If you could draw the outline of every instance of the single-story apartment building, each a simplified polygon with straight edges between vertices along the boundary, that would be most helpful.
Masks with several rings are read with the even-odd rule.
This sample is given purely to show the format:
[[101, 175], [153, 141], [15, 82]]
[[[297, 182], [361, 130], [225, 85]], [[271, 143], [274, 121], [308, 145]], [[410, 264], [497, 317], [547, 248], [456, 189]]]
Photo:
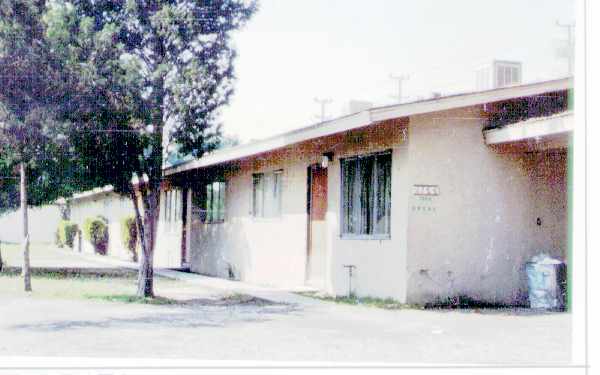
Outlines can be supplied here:
[[[171, 266], [189, 265], [193, 272], [280, 287], [310, 286], [331, 294], [392, 298], [402, 302], [425, 303], [453, 296], [466, 296], [479, 301], [515, 304], [526, 302], [527, 287], [524, 264], [541, 251], [568, 261], [568, 161], [570, 138], [574, 128], [574, 116], [568, 104], [572, 93], [572, 77], [373, 108], [259, 141], [219, 151], [163, 170], [168, 183], [163, 193], [159, 235], [178, 251]], [[163, 250], [157, 245], [157, 258]]]

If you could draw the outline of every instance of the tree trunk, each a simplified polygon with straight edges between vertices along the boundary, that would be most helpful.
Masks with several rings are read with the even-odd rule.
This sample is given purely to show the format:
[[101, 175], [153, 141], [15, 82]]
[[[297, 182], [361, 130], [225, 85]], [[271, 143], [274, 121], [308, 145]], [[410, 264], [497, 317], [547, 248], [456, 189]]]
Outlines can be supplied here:
[[137, 297], [154, 297], [153, 282], [153, 265], [154, 249], [159, 210], [159, 199], [160, 189], [151, 189], [147, 190], [140, 181], [140, 190], [144, 211], [140, 213], [139, 204], [134, 192], [131, 197], [134, 201], [134, 206], [136, 213], [136, 220], [139, 230], [142, 253], [139, 263], [138, 284]]
[[22, 274], [24, 281], [24, 288], [26, 292], [30, 292], [32, 290], [31, 285], [30, 262], [29, 255], [29, 249], [30, 241], [28, 227], [28, 218], [27, 195], [27, 189], [26, 172], [25, 163], [21, 162], [20, 165], [20, 200], [23, 222], [23, 240], [22, 244], [23, 254], [23, 259]]

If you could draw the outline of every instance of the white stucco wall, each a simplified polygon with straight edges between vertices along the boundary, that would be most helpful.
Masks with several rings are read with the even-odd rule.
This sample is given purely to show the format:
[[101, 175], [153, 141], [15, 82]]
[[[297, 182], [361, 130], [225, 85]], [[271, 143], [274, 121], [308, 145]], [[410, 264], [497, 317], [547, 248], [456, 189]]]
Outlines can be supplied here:
[[[289, 148], [247, 159], [230, 166], [225, 174], [227, 189], [225, 224], [204, 224], [191, 217], [190, 250], [192, 271], [227, 278], [230, 266], [236, 278], [253, 283], [289, 287], [302, 285], [306, 282], [307, 227], [306, 203], [307, 191], [307, 166], [319, 161], [323, 152], [333, 151], [334, 157], [328, 168], [328, 186], [325, 291], [335, 295], [346, 295], [348, 291], [348, 272], [344, 265], [355, 265], [351, 292], [363, 297], [393, 298], [403, 302], [428, 302], [449, 296], [464, 295], [482, 301], [511, 303], [522, 302], [526, 291], [524, 263], [541, 250], [564, 258], [566, 251], [566, 151], [502, 153], [484, 144], [479, 107], [471, 107], [417, 116], [389, 122], [300, 144]], [[340, 236], [340, 158], [380, 151], [392, 149], [392, 184], [391, 237], [387, 239], [345, 239]], [[251, 216], [252, 192], [252, 173], [272, 171], [283, 168], [283, 213], [280, 219], [256, 219]], [[413, 185], [437, 185], [441, 194], [422, 200], [414, 194]], [[535, 223], [539, 216], [543, 225]]]
[[[408, 223], [409, 252], [408, 259], [408, 302], [425, 302], [453, 295], [463, 295], [476, 299], [491, 302], [513, 303], [523, 301], [527, 289], [523, 264], [542, 248], [560, 257], [565, 255], [566, 225], [566, 162], [560, 154], [549, 162], [545, 153], [499, 153], [483, 143], [478, 107], [412, 117], [410, 123], [410, 183], [439, 185], [440, 195], [425, 203], [411, 194]], [[537, 216], [542, 219], [542, 226], [536, 224]], [[417, 209], [431, 207], [436, 211]]]
[[[78, 225], [81, 231], [86, 219], [90, 217], [101, 216], [105, 217], [108, 221], [109, 233], [109, 240], [108, 255], [114, 256], [125, 259], [130, 259], [129, 251], [123, 246], [121, 238], [121, 220], [128, 216], [133, 216], [135, 212], [130, 198], [109, 192], [78, 199], [70, 200], [69, 204], [70, 210], [70, 220]], [[93, 245], [84, 239], [81, 242], [82, 248], [82, 252], [93, 253]], [[76, 242], [75, 251], [78, 251]]]
[[[29, 207], [28, 212], [30, 242], [40, 242], [53, 243], [55, 240], [55, 235], [58, 224], [60, 220], [60, 211], [57, 205], [47, 205], [39, 207]], [[21, 242], [23, 237], [22, 218], [22, 214], [20, 210], [10, 212], [0, 215], [0, 241], [5, 242]]]
[[[327, 218], [329, 227], [329, 282], [327, 291], [336, 295], [347, 295], [349, 291], [349, 272], [343, 265], [354, 265], [352, 284], [352, 292], [358, 296], [365, 296], [396, 299], [404, 302], [406, 295], [406, 270], [407, 238], [406, 234], [408, 183], [406, 125], [406, 121], [396, 121], [372, 127], [362, 131], [354, 132], [345, 137], [345, 141], [335, 148], [335, 159], [329, 168], [329, 189]], [[389, 239], [345, 239], [340, 236], [341, 188], [341, 175], [340, 158], [386, 150], [392, 149], [391, 216], [391, 235]]]
[[[242, 163], [226, 175], [226, 210], [224, 223], [204, 224], [196, 218], [192, 218], [190, 243], [191, 271], [227, 278], [231, 267], [235, 278], [258, 284], [288, 287], [292, 287], [304, 284], [306, 253], [306, 164], [283, 158], [279, 153], [264, 161], [249, 161]], [[251, 216], [252, 194], [252, 173], [267, 172], [283, 168], [282, 185], [282, 216], [277, 218], [255, 218]]]
[[[406, 199], [407, 195], [406, 174], [406, 147], [403, 130], [407, 124], [390, 123], [302, 144], [257, 158], [243, 161], [226, 173], [227, 191], [225, 224], [203, 224], [196, 218], [191, 219], [191, 271], [222, 277], [229, 277], [229, 264], [233, 267], [235, 278], [259, 284], [287, 287], [304, 285], [306, 274], [307, 234], [306, 200], [307, 196], [307, 166], [320, 160], [323, 152], [333, 151], [335, 155], [328, 168], [328, 195], [326, 248], [326, 272], [324, 290], [334, 294], [345, 295], [348, 291], [348, 274], [343, 264], [352, 264], [356, 266], [353, 282], [353, 292], [362, 296], [390, 297], [402, 300], [406, 293], [405, 277], [406, 261]], [[385, 240], [349, 240], [340, 238], [339, 216], [340, 212], [340, 157], [385, 150], [392, 149], [392, 238]], [[252, 173], [267, 172], [283, 168], [282, 217], [271, 219], [256, 219], [251, 216], [252, 192]]]

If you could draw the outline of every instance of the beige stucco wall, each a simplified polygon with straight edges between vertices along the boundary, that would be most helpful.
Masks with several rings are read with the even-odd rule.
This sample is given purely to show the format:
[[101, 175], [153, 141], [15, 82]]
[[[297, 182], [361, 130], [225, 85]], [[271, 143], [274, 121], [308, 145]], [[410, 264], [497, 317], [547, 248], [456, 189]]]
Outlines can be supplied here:
[[[306, 246], [306, 165], [301, 162], [296, 162], [277, 153], [266, 160], [247, 160], [226, 173], [225, 223], [203, 224], [196, 218], [192, 218], [190, 243], [191, 271], [228, 278], [230, 267], [235, 278], [258, 284], [288, 287], [292, 287], [304, 284], [304, 277]], [[282, 201], [282, 216], [278, 218], [255, 218], [251, 217], [252, 193], [252, 173], [272, 171], [283, 168]]]
[[[440, 195], [424, 203], [411, 194], [409, 206], [408, 231], [408, 302], [425, 302], [452, 295], [465, 295], [478, 300], [509, 303], [522, 302], [526, 293], [525, 262], [542, 249], [554, 255], [563, 257], [565, 253], [566, 227], [566, 165], [563, 153], [500, 153], [484, 144], [478, 118], [480, 109], [473, 107], [410, 118], [410, 183], [439, 185]], [[541, 227], [535, 222], [539, 216], [542, 220]], [[422, 207], [436, 209], [423, 211]]]
[[[352, 292], [359, 296], [369, 296], [383, 298], [393, 298], [403, 302], [406, 296], [407, 214], [406, 210], [408, 191], [407, 179], [408, 175], [408, 146], [406, 136], [406, 122], [390, 122], [349, 134], [335, 149], [335, 159], [329, 168], [329, 188], [327, 217], [329, 228], [329, 283], [326, 290], [335, 295], [347, 295], [349, 290], [349, 272], [343, 265], [354, 265], [352, 284]], [[382, 240], [366, 239], [345, 239], [340, 236], [341, 188], [341, 175], [340, 158], [379, 151], [383, 151], [392, 148], [391, 217], [391, 238]]]
[[[323, 152], [334, 151], [334, 158], [328, 168], [328, 205], [326, 217], [325, 256], [326, 269], [323, 290], [334, 295], [346, 295], [348, 291], [348, 272], [344, 265], [355, 265], [351, 291], [359, 296], [390, 297], [403, 302], [427, 302], [450, 296], [465, 295], [478, 300], [509, 303], [522, 302], [526, 291], [524, 263], [541, 250], [564, 258], [566, 250], [566, 168], [565, 151], [502, 153], [484, 144], [479, 107], [472, 107], [411, 117], [410, 121], [398, 120], [320, 139], [244, 160], [229, 167], [225, 174], [227, 185], [225, 224], [203, 224], [192, 217], [190, 245], [192, 271], [227, 278], [231, 267], [235, 278], [259, 284], [293, 287], [305, 284], [307, 243], [306, 184], [308, 165], [319, 161]], [[391, 238], [382, 240], [364, 239], [345, 239], [340, 236], [340, 158], [392, 149], [392, 183]], [[252, 173], [271, 171], [283, 168], [283, 216], [276, 219], [255, 219], [251, 217], [252, 191]], [[437, 185], [441, 194], [423, 201], [414, 195], [413, 188], [417, 184]], [[536, 222], [538, 216], [543, 221], [539, 227]]]
[[[191, 221], [191, 271], [222, 277], [228, 277], [230, 264], [236, 278], [259, 284], [287, 287], [296, 287], [305, 284], [307, 241], [307, 218], [306, 209], [307, 187], [307, 166], [319, 161], [323, 152], [333, 151], [335, 155], [328, 168], [328, 200], [326, 245], [326, 273], [324, 289], [331, 293], [343, 295], [348, 292], [348, 274], [343, 265], [353, 263], [356, 267], [353, 280], [353, 290], [356, 294], [403, 299], [405, 295], [406, 243], [406, 208], [407, 186], [404, 182], [406, 178], [406, 146], [403, 129], [407, 124], [389, 123], [366, 129], [302, 144], [257, 158], [248, 159], [237, 164], [226, 173], [227, 190], [225, 224], [202, 224], [196, 218]], [[340, 212], [340, 157], [385, 150], [392, 149], [392, 197], [392, 238], [388, 240], [349, 240], [340, 238], [339, 216]], [[273, 219], [256, 219], [251, 216], [252, 192], [252, 173], [272, 171], [283, 168], [282, 217]]]

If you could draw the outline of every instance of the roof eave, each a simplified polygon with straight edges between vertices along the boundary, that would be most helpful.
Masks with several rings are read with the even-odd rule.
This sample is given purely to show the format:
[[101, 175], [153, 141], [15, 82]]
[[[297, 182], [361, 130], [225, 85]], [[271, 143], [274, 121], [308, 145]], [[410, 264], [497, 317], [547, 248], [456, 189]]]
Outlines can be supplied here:
[[248, 144], [238, 146], [208, 154], [200, 158], [172, 167], [163, 169], [164, 176], [168, 176], [187, 171], [226, 163], [279, 149], [308, 140], [315, 139], [351, 130], [387, 120], [452, 109], [459, 108], [522, 97], [548, 92], [564, 90], [573, 87], [573, 77], [483, 91], [457, 94], [433, 99], [374, 108], [350, 115], [331, 120], [320, 124], [314, 125]]

